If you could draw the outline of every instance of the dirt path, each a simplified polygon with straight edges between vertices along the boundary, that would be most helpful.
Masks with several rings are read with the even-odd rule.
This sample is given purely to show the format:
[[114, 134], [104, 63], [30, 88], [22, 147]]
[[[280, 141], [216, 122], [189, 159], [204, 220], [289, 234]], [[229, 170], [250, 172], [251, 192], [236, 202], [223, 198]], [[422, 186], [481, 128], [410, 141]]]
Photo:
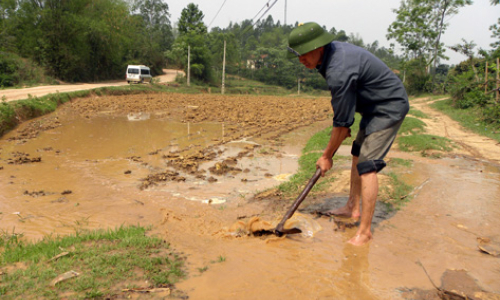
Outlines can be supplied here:
[[[0, 90], [0, 99], [5, 99], [7, 102], [17, 100], [28, 99], [30, 95], [34, 97], [40, 97], [48, 94], [60, 92], [61, 93], [92, 89], [104, 87], [119, 86], [129, 85], [126, 81], [118, 80], [120, 81], [112, 81], [100, 83], [84, 84], [68, 84], [44, 86], [39, 86], [30, 88], [18, 89], [8, 89]], [[182, 71], [169, 69], [164, 69], [165, 74], [155, 77], [161, 82], [173, 82], [178, 73], [183, 73]]]
[[[67, 104], [54, 113], [21, 125], [0, 140], [0, 229], [5, 232], [22, 231], [26, 237], [36, 238], [51, 233], [69, 234], [76, 229], [112, 227], [124, 224], [152, 225], [157, 233], [186, 259], [187, 278], [176, 285], [176, 290], [189, 299], [277, 299], [437, 299], [436, 291], [417, 261], [422, 263], [435, 283], [448, 289], [463, 290], [465, 280], [447, 276], [461, 269], [475, 284], [467, 294], [470, 299], [499, 299], [500, 289], [500, 258], [479, 251], [477, 237], [488, 237], [492, 243], [500, 243], [500, 170], [497, 144], [465, 131], [448, 118], [428, 107], [425, 99], [414, 100], [411, 105], [433, 117], [425, 120], [429, 134], [446, 136], [462, 144], [453, 154], [440, 159], [422, 157], [417, 153], [390, 152], [388, 158], [405, 158], [413, 163], [402, 172], [402, 178], [416, 187], [413, 199], [390, 218], [376, 216], [375, 238], [368, 246], [358, 248], [346, 244], [357, 228], [339, 228], [330, 218], [305, 216], [305, 228], [322, 227], [313, 237], [297, 235], [284, 238], [250, 236], [231, 228], [256, 216], [271, 221], [280, 219], [290, 202], [273, 202], [273, 193], [260, 201], [249, 201], [255, 193], [277, 185], [287, 175], [295, 172], [302, 147], [312, 134], [330, 125], [330, 99], [167, 94], [101, 97], [81, 99]], [[336, 177], [335, 189], [304, 201], [304, 207], [326, 201], [345, 202], [349, 161], [337, 163], [329, 175]], [[350, 155], [346, 146], [338, 153]], [[392, 170], [390, 164], [383, 175]]]
[[426, 123], [427, 127], [426, 129], [428, 133], [448, 138], [452, 140], [461, 146], [460, 153], [474, 158], [481, 159], [497, 163], [500, 163], [500, 143], [490, 138], [476, 134], [464, 128], [457, 122], [453, 120], [449, 117], [429, 107], [429, 105], [439, 100], [431, 100], [427, 98], [421, 98], [412, 102], [412, 106], [430, 116], [430, 119], [421, 119]]

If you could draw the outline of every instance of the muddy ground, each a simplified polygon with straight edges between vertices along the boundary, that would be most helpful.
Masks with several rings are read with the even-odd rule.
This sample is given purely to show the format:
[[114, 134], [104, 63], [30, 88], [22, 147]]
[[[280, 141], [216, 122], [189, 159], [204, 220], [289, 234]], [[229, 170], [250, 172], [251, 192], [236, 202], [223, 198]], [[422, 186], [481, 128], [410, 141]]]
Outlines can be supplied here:
[[[3, 232], [23, 234], [26, 239], [38, 239], [49, 234], [71, 234], [77, 229], [107, 228], [127, 224], [153, 225], [153, 233], [161, 236], [186, 258], [188, 277], [176, 285], [177, 295], [191, 299], [439, 299], [439, 292], [470, 299], [500, 299], [500, 258], [480, 250], [480, 240], [494, 246], [499, 242], [500, 214], [500, 148], [498, 143], [463, 130], [458, 124], [428, 107], [429, 99], [414, 99], [411, 105], [432, 117], [426, 121], [428, 133], [449, 137], [458, 145], [453, 152], [429, 157], [397, 151], [397, 144], [388, 156], [389, 166], [381, 175], [382, 179], [391, 171], [397, 171], [402, 179], [415, 187], [410, 200], [400, 211], [389, 213], [380, 203], [375, 218], [375, 238], [369, 245], [357, 248], [345, 243], [356, 231], [351, 221], [320, 217], [313, 213], [343, 204], [347, 196], [349, 184], [349, 159], [339, 161], [328, 175], [336, 179], [325, 191], [313, 193], [304, 203], [300, 222], [305, 234], [278, 238], [270, 236], [256, 237], [234, 229], [235, 225], [259, 218], [272, 223], [280, 219], [292, 199], [285, 198], [274, 188], [297, 170], [297, 160], [306, 141], [315, 133], [331, 124], [330, 99], [262, 96], [240, 96], [165, 94], [146, 94], [133, 96], [91, 97], [68, 103], [52, 114], [25, 123], [3, 137], [0, 143], [0, 228]], [[413, 161], [410, 167], [393, 167], [390, 162], [394, 157]], [[343, 147], [338, 154], [348, 156], [351, 149]], [[220, 257], [226, 258], [223, 263], [213, 263]]]

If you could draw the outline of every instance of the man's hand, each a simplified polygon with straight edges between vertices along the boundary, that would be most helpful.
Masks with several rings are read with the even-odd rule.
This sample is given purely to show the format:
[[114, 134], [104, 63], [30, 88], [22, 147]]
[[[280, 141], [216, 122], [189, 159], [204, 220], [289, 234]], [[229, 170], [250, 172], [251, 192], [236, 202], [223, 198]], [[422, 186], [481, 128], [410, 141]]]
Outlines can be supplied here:
[[321, 168], [321, 176], [324, 176], [326, 172], [332, 168], [333, 162], [332, 158], [341, 144], [346, 138], [351, 136], [350, 132], [351, 132], [350, 128], [344, 127], [333, 127], [330, 139], [328, 144], [323, 154], [316, 163], [317, 168]]
[[330, 156], [330, 158], [323, 156], [322, 156], [317, 160], [316, 164], [317, 168], [320, 168], [321, 170], [321, 176], [324, 177], [326, 172], [330, 170], [332, 168], [333, 162], [333, 160]]

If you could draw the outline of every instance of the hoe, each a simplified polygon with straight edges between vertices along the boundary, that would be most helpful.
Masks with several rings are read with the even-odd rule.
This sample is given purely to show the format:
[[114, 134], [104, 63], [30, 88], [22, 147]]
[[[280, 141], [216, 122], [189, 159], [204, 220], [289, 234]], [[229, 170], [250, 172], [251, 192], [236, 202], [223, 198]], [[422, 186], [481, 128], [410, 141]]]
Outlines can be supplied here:
[[286, 213], [283, 218], [281, 222], [279, 223], [274, 231], [275, 235], [279, 237], [283, 236], [285, 234], [291, 234], [300, 233], [303, 231], [300, 229], [295, 227], [287, 229], [284, 228], [284, 225], [287, 220], [291, 218], [299, 206], [306, 197], [321, 175], [321, 169], [318, 167], [315, 173], [309, 181], [301, 193]]

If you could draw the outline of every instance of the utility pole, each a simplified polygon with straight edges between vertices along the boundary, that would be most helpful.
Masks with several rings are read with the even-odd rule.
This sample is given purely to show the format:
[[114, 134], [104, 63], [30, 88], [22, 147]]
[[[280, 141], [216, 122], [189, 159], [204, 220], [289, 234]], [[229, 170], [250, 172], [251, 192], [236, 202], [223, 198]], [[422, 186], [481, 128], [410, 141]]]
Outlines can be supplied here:
[[187, 76], [187, 86], [190, 86], [190, 47], [188, 44], [188, 61]]
[[222, 84], [221, 93], [224, 94], [225, 90], [225, 73], [226, 55], [226, 40], [224, 40], [224, 45], [223, 60], [222, 77]]
[[487, 93], [488, 89], [488, 62], [486, 62], [485, 69], [485, 94]]
[[496, 102], [498, 105], [499, 101], [500, 89], [499, 85], [500, 83], [500, 74], [499, 76], [500, 70], [500, 62], [499, 58], [497, 58], [496, 63], [497, 68], [496, 77], [496, 86], [497, 90], [496, 97]]
[[287, 21], [287, 0], [285, 0], [284, 15], [284, 24], [286, 27]]

